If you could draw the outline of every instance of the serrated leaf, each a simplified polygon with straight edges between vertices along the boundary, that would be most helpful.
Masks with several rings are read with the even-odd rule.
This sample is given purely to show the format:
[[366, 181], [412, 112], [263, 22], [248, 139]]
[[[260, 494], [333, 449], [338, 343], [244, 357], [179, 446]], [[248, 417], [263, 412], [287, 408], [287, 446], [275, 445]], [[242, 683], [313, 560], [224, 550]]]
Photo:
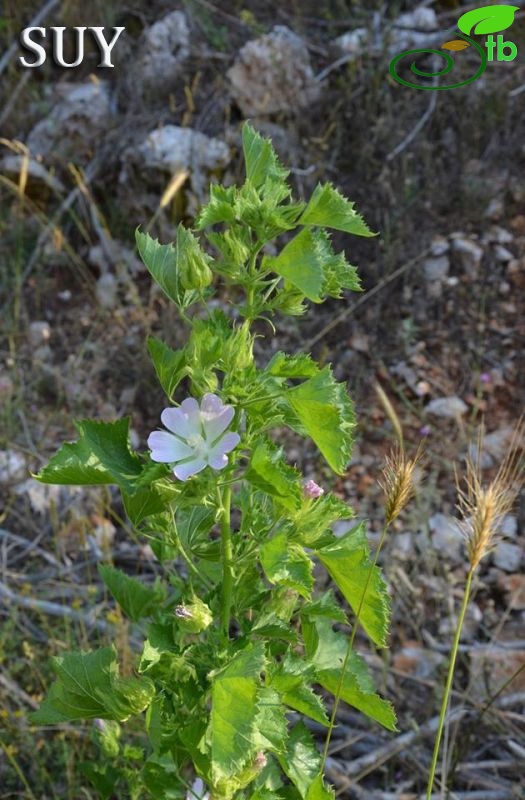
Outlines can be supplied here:
[[333, 494], [329, 493], [308, 503], [304, 503], [291, 518], [293, 522], [293, 538], [305, 546], [312, 547], [319, 541], [335, 522], [350, 519], [356, 515], [353, 509]]
[[[348, 641], [346, 636], [333, 630], [332, 625], [327, 619], [319, 618], [309, 619], [303, 618], [302, 626], [307, 656], [315, 668], [318, 682], [335, 696], [339, 688], [342, 667], [347, 653]], [[380, 724], [389, 730], [396, 730], [396, 717], [392, 705], [377, 694], [366, 664], [357, 653], [352, 652], [348, 660], [342, 685], [341, 696], [343, 700]]]
[[301, 610], [301, 615], [307, 617], [325, 617], [332, 620], [344, 623], [348, 622], [344, 611], [337, 602], [334, 597], [333, 592], [330, 590], [316, 599], [308, 603], [304, 604]]
[[258, 691], [260, 684], [260, 674], [264, 668], [264, 649], [262, 644], [249, 647], [237, 654], [230, 663], [212, 678], [212, 704], [210, 720], [207, 732], [207, 739], [210, 745], [212, 762], [212, 773], [214, 782], [234, 776], [242, 770], [249, 758], [253, 757], [256, 745], [255, 739], [256, 721], [258, 710]]
[[103, 767], [98, 767], [90, 762], [81, 762], [77, 765], [80, 771], [91, 783], [99, 795], [99, 800], [109, 800], [113, 796], [118, 782], [121, 775], [120, 771], [110, 765]]
[[38, 710], [31, 715], [32, 722], [36, 724], [53, 724], [67, 721], [98, 718], [123, 721], [147, 708], [155, 693], [154, 684], [147, 678], [119, 678], [116, 650], [113, 646], [90, 652], [74, 652], [52, 659], [54, 669], [58, 677]]
[[379, 567], [372, 567], [366, 533], [365, 523], [360, 523], [331, 544], [315, 551], [356, 615], [360, 606], [359, 621], [368, 635], [378, 647], [387, 647], [390, 613], [390, 598]]
[[170, 400], [172, 400], [174, 392], [180, 382], [186, 374], [186, 365], [185, 354], [183, 350], [176, 351], [157, 338], [150, 336], [147, 341], [147, 348], [154, 365], [157, 376], [164, 391]]
[[276, 377], [289, 378], [307, 378], [312, 377], [320, 372], [320, 368], [309, 354], [305, 354], [289, 355], [283, 352], [279, 351], [272, 357], [265, 370], [269, 375]]
[[153, 487], [149, 488], [140, 488], [132, 494], [123, 493], [123, 502], [126, 513], [133, 525], [137, 526], [146, 518], [160, 513], [166, 508], [167, 502], [158, 491]]
[[299, 220], [299, 224], [311, 226], [327, 227], [346, 232], [351, 234], [369, 237], [374, 235], [370, 230], [360, 215], [355, 211], [354, 204], [345, 198], [338, 191], [331, 183], [317, 185], [302, 215]]
[[210, 184], [210, 197], [209, 201], [202, 209], [197, 218], [196, 223], [197, 229], [201, 230], [211, 225], [224, 222], [229, 223], [235, 222], [236, 216], [235, 206], [237, 194], [236, 187], [224, 187], [219, 184]]
[[306, 795], [306, 800], [335, 800], [335, 793], [333, 789], [325, 784], [321, 775], [319, 775], [314, 780], [310, 786]]
[[287, 652], [283, 660], [276, 669], [271, 672], [270, 685], [281, 694], [284, 703], [300, 713], [313, 719], [322, 725], [327, 726], [329, 721], [321, 698], [315, 694], [309, 683], [314, 680], [314, 670], [313, 665], [291, 652]]
[[355, 423], [355, 417], [353, 407], [344, 385], [336, 382], [329, 367], [325, 367], [320, 373], [297, 387], [290, 389], [286, 392], [286, 398], [307, 433], [311, 437], [330, 466], [337, 474], [343, 475], [350, 459]]
[[490, 5], [468, 11], [459, 18], [458, 23], [459, 30], [468, 35], [472, 33], [482, 35], [500, 32], [507, 29], [513, 24], [515, 13], [520, 7], [508, 5]]
[[162, 245], [157, 239], [153, 239], [150, 235], [136, 230], [136, 237], [137, 247], [142, 260], [150, 273], [167, 297], [179, 306], [185, 306], [184, 291], [180, 283], [180, 278], [177, 266], [177, 255], [173, 244]]
[[245, 478], [254, 486], [274, 498], [287, 509], [297, 509], [302, 501], [302, 493], [298, 478], [298, 473], [283, 460], [280, 450], [273, 445], [267, 440], [261, 440], [255, 447]]
[[286, 754], [278, 757], [283, 771], [297, 788], [302, 798], [306, 798], [310, 786], [319, 773], [321, 766], [321, 756], [316, 747], [312, 735], [303, 723], [299, 723], [292, 730], [288, 740]]
[[124, 612], [133, 622], [137, 622], [142, 618], [152, 615], [166, 599], [166, 593], [161, 585], [147, 586], [140, 581], [129, 576], [120, 570], [108, 565], [99, 565], [98, 570], [104, 583]]
[[142, 471], [142, 462], [130, 449], [129, 438], [129, 418], [124, 418], [113, 422], [101, 422], [90, 420], [78, 421], [76, 425], [79, 435], [77, 442], [64, 444], [43, 469], [36, 476], [42, 483], [76, 485], [118, 484], [122, 490], [130, 494], [136, 489], [137, 481]]
[[257, 189], [269, 180], [278, 183], [284, 182], [290, 172], [280, 164], [271, 141], [263, 137], [248, 123], [244, 123], [242, 130], [242, 139], [247, 178]]
[[262, 545], [260, 549], [260, 561], [266, 576], [271, 583], [286, 586], [295, 590], [305, 598], [309, 599], [314, 584], [313, 573], [313, 563], [301, 546], [288, 541], [285, 533], [279, 533]]
[[285, 246], [276, 257], [266, 257], [265, 263], [269, 268], [299, 289], [307, 298], [314, 302], [318, 303], [322, 301], [322, 290], [324, 282], [323, 262], [316, 248], [315, 236], [308, 228], [304, 228], [289, 242]]
[[288, 726], [285, 714], [285, 710], [282, 704], [278, 693], [272, 687], [263, 687], [259, 692], [257, 704], [258, 707], [255, 726], [255, 746], [257, 750], [267, 751], [277, 754], [284, 752], [288, 735]]

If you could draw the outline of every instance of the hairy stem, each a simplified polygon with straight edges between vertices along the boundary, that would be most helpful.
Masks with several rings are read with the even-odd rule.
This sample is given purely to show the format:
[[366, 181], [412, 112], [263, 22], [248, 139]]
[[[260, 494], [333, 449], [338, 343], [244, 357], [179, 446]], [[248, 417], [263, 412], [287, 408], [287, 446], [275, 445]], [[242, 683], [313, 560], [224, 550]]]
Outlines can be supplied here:
[[355, 620], [349, 640], [344, 660], [342, 666], [336, 693], [328, 730], [323, 751], [322, 768], [325, 766], [329, 746], [341, 697], [346, 670], [349, 662], [360, 620], [360, 616], [374, 569], [377, 563], [378, 557], [384, 543], [389, 525], [387, 523], [383, 529], [380, 541], [377, 548], [371, 565], [368, 572], [364, 589], [359, 602]]
[[426, 795], [427, 800], [431, 798], [434, 782], [442, 735], [453, 681], [455, 666], [461, 633], [470, 596], [471, 586], [474, 570], [470, 568], [467, 577], [464, 594], [450, 657], [448, 674], [441, 706], [440, 715], [436, 735], [432, 760], [430, 769]]
[[229, 634], [233, 579], [232, 568], [233, 555], [230, 522], [231, 494], [231, 486], [223, 486], [222, 497], [219, 493], [221, 503], [220, 512], [221, 550], [223, 572], [222, 589], [222, 597], [221, 620], [223, 633], [227, 639]]

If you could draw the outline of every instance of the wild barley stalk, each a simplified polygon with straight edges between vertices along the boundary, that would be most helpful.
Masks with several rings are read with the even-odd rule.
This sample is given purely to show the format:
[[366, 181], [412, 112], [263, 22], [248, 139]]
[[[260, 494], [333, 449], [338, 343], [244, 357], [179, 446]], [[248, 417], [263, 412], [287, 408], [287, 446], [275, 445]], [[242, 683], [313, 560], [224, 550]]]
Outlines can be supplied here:
[[465, 537], [469, 567], [466, 578], [464, 592], [451, 651], [448, 671], [435, 741], [426, 794], [427, 800], [431, 799], [443, 730], [453, 681], [455, 666], [461, 633], [469, 601], [473, 576], [480, 562], [493, 547], [498, 540], [503, 519], [510, 512], [523, 483], [523, 472], [525, 463], [520, 451], [525, 430], [524, 422], [520, 420], [514, 434], [506, 457], [500, 466], [494, 479], [486, 486], [482, 484], [480, 461], [483, 437], [481, 432], [478, 438], [476, 459], [468, 457], [464, 489], [460, 484], [456, 475], [458, 499], [457, 507], [460, 514], [460, 525]]
[[380, 484], [385, 496], [385, 522], [375, 554], [368, 571], [363, 591], [358, 606], [355, 619], [342, 666], [323, 752], [323, 769], [326, 762], [330, 742], [341, 697], [346, 672], [353, 648], [356, 635], [360, 622], [360, 616], [368, 590], [369, 584], [389, 528], [407, 504], [413, 495], [415, 486], [414, 473], [420, 457], [419, 449], [414, 459], [408, 459], [400, 443], [386, 459], [386, 463], [383, 473], [383, 480]]

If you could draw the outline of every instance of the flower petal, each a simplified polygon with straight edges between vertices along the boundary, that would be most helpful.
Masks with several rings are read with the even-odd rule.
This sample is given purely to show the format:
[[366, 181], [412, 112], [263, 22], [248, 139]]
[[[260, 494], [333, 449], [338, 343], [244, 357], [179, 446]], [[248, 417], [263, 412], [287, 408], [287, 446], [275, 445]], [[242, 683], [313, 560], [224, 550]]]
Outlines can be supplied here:
[[174, 475], [181, 480], [184, 481], [203, 470], [207, 465], [206, 461], [201, 458], [195, 458], [191, 460], [183, 463], [177, 464], [173, 469]]
[[161, 420], [164, 426], [170, 431], [183, 438], [187, 438], [195, 432], [189, 422], [188, 417], [182, 410], [181, 408], [171, 407], [163, 410], [161, 414]]
[[222, 406], [221, 412], [205, 412], [201, 411], [201, 417], [204, 429], [206, 440], [211, 444], [225, 431], [230, 424], [234, 416], [234, 408], [230, 406]]
[[224, 436], [209, 450], [207, 455], [209, 464], [215, 469], [222, 469], [227, 463], [226, 453], [228, 453], [235, 448], [240, 441], [240, 435], [234, 432], [230, 432]]
[[151, 433], [148, 439], [148, 446], [151, 451], [151, 457], [153, 461], [164, 463], [171, 463], [193, 455], [193, 450], [170, 433], [162, 431], [156, 431]]

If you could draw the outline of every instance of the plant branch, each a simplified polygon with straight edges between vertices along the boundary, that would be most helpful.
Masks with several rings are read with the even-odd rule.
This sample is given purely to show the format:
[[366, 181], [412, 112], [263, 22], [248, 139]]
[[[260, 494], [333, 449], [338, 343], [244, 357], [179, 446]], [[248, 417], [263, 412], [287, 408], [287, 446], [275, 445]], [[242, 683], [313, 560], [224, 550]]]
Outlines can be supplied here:
[[222, 493], [218, 492], [220, 503], [220, 521], [221, 543], [221, 552], [223, 572], [221, 622], [224, 635], [228, 639], [229, 633], [233, 580], [232, 565], [233, 555], [230, 522], [231, 494], [231, 486], [225, 486]]

